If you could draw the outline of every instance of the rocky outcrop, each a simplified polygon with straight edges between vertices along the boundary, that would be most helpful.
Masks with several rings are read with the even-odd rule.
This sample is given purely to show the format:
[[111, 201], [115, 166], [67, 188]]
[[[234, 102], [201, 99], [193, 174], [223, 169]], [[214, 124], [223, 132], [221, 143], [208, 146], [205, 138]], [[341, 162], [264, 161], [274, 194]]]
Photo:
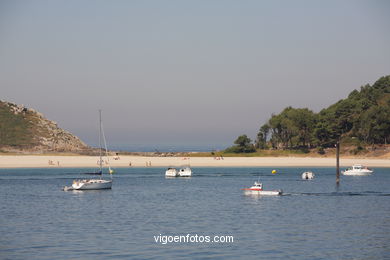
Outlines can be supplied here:
[[19, 151], [28, 152], [84, 152], [92, 150], [88, 146], [77, 137], [73, 135], [69, 132], [58, 127], [57, 123], [47, 119], [40, 113], [23, 105], [19, 105], [4, 101], [0, 101], [0, 148], [2, 151], [15, 152]]

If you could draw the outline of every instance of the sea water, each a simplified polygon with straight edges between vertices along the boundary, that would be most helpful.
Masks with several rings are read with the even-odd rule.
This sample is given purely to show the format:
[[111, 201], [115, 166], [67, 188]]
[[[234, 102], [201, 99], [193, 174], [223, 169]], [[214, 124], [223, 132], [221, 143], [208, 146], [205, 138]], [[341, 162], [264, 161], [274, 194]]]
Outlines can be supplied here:
[[[390, 168], [375, 168], [372, 176], [342, 176], [340, 186], [335, 185], [335, 168], [276, 168], [277, 174], [271, 174], [272, 168], [193, 168], [194, 177], [166, 179], [163, 168], [116, 168], [112, 190], [77, 192], [63, 192], [60, 187], [71, 184], [74, 178], [86, 178], [80, 174], [86, 169], [45, 168], [41, 169], [0, 169], [0, 259], [300, 259], [385, 259], [390, 257]], [[234, 239], [228, 243], [182, 242], [160, 243], [163, 236], [228, 236]], [[250, 186], [259, 179], [266, 190], [283, 189], [284, 196], [244, 196], [242, 189]], [[312, 170], [316, 175], [314, 180], [306, 181], [301, 179], [301, 172]]]

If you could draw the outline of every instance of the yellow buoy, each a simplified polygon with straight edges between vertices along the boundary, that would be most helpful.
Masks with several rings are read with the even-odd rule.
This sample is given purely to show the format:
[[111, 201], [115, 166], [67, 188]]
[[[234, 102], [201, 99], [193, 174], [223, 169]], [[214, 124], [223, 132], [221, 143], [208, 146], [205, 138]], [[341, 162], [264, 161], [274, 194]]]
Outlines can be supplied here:
[[272, 170], [272, 174], [276, 174], [278, 172], [276, 170]]

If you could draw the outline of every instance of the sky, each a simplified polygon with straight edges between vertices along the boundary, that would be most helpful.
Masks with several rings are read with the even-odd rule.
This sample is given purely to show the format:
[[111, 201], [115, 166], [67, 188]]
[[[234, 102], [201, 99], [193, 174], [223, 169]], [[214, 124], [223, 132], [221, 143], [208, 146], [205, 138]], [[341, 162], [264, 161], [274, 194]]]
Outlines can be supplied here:
[[146, 145], [229, 146], [239, 135], [246, 134], [254, 140], [259, 129], [274, 114], [278, 113], [288, 106], [309, 108], [316, 112], [346, 97], [353, 90], [365, 84], [373, 84], [380, 76], [390, 75], [390, 1], [346, 1], [328, 0], [264, 1], [194, 0], [136, 1], [38, 0], [32, 1], [0, 0], [0, 99], [34, 108], [90, 145], [98, 144], [98, 109], [102, 109], [105, 133], [109, 143], [116, 146]]

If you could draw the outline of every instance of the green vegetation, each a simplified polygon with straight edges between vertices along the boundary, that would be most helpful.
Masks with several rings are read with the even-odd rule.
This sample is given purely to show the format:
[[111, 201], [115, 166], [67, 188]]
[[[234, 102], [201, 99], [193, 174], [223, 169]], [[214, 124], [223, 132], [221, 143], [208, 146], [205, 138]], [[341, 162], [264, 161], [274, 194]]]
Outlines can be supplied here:
[[[337, 141], [341, 140], [356, 147], [351, 153], [358, 154], [364, 152], [367, 145], [388, 144], [390, 137], [390, 75], [379, 79], [372, 86], [368, 85], [362, 86], [360, 91], [356, 90], [352, 91], [347, 98], [341, 100], [316, 114], [307, 108], [297, 108], [287, 107], [281, 113], [271, 116], [267, 123], [262, 126], [259, 131], [254, 146], [259, 149], [267, 149], [300, 150], [304, 152], [309, 152], [309, 149], [315, 149], [319, 154], [323, 154], [325, 148], [334, 147]], [[225, 152], [241, 152], [238, 145], [227, 149]], [[251, 143], [245, 143], [245, 147], [249, 147]]]
[[58, 127], [56, 123], [43, 117], [43, 115], [32, 109], [19, 105], [4, 101], [0, 101], [0, 152], [4, 153], [23, 152], [64, 152], [90, 152], [89, 148], [80, 140], [68, 132]]
[[8, 105], [11, 103], [1, 102], [0, 100], [0, 146], [28, 147], [34, 145], [34, 140], [32, 130], [32, 124], [29, 118], [29, 113], [19, 113], [17, 114], [12, 111], [13, 105]]
[[[247, 153], [243, 153], [229, 152], [228, 149], [227, 150], [210, 152], [206, 152], [186, 153], [181, 154], [178, 156], [199, 157], [234, 157], [284, 157], [293, 155], [295, 157], [307, 157], [309, 155], [308, 154], [304, 152], [301, 150], [264, 150], [258, 149], [253, 152]], [[309, 154], [310, 157], [315, 157], [320, 156], [316, 153], [313, 153]]]
[[241, 135], [236, 139], [234, 143], [235, 145], [227, 149], [226, 150], [227, 153], [251, 153], [256, 151], [256, 150], [252, 143], [252, 140], [245, 135]]

